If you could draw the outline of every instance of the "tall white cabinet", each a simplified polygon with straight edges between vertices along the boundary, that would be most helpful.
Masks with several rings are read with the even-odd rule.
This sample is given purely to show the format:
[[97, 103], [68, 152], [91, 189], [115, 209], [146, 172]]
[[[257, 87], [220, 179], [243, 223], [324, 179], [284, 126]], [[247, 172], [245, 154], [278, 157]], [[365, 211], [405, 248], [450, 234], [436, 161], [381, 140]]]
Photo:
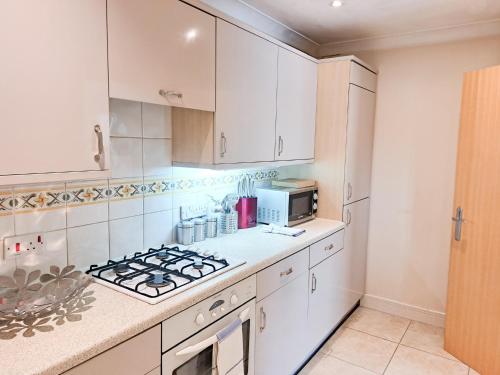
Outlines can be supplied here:
[[7, 0], [2, 2], [2, 10], [0, 14], [0, 56], [2, 71], [0, 75], [0, 111], [2, 115], [2, 145], [0, 149], [0, 184], [4, 184], [75, 178], [95, 178], [108, 176], [109, 161], [108, 123], [109, 119], [108, 98], [106, 0], [71, 1], [55, 0], [44, 2], [20, 0]]

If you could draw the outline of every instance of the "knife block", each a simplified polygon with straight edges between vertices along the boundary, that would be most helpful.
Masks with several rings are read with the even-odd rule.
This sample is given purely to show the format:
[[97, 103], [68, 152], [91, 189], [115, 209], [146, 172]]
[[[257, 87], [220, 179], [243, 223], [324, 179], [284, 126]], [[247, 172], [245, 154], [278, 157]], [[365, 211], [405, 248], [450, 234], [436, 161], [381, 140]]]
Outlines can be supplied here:
[[257, 223], [257, 197], [253, 197], [245, 198], [241, 197], [236, 205], [236, 209], [238, 213], [238, 229], [244, 229], [248, 228], [255, 227]]

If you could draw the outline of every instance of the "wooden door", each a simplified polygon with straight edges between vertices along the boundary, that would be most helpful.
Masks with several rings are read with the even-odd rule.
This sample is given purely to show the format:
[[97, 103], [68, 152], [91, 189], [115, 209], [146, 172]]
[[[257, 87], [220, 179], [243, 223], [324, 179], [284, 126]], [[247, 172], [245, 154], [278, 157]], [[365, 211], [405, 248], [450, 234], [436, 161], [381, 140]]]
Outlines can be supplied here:
[[218, 18], [217, 23], [217, 90], [216, 94], [217, 108], [215, 115], [215, 121], [216, 131], [214, 135], [216, 147], [214, 151], [216, 163], [236, 163], [270, 161], [274, 159], [276, 103], [277, 69], [278, 47], [270, 42]]
[[346, 282], [350, 307], [357, 303], [365, 293], [367, 255], [368, 233], [370, 201], [369, 197], [364, 199], [344, 206], [343, 221], [346, 223], [344, 241], [344, 250], [346, 254], [349, 272], [348, 272]]
[[280, 47], [278, 61], [278, 78], [277, 101], [275, 160], [289, 160], [310, 159], [314, 158], [315, 125], [316, 109], [317, 74], [317, 64], [314, 62]]
[[[2, 128], [0, 154], [0, 177], [8, 175], [16, 182], [33, 182], [29, 179], [20, 180], [18, 175], [90, 171], [98, 171], [109, 168], [109, 163], [97, 163], [93, 158], [98, 151], [98, 139], [94, 127], [99, 125], [103, 134], [104, 155], [108, 155], [109, 136], [108, 127], [109, 117], [108, 94], [106, 16], [106, 0], [75, 1], [53, 0], [43, 2], [32, 0], [2, 0], [0, 16], [0, 59], [1, 63], [0, 86], [0, 108]], [[11, 181], [6, 177], [0, 179], [1, 183]], [[38, 180], [45, 179], [41, 175]]]
[[309, 285], [309, 301], [307, 325], [307, 335], [310, 349], [316, 348], [331, 332], [350, 308], [349, 303], [349, 298], [346, 281], [349, 275], [346, 252], [342, 249], [317, 265], [310, 270]]
[[110, 96], [116, 98], [210, 111], [215, 111], [215, 17], [177, 0], [150, 0], [146, 1], [128, 0], [108, 0], [109, 68]]
[[463, 211], [464, 220], [460, 237], [455, 224], [452, 233], [445, 334], [445, 349], [483, 375], [500, 375], [500, 231], [498, 226], [500, 209], [500, 66], [468, 73], [464, 77], [461, 120], [458, 149], [454, 206], [455, 212], [460, 207]]
[[344, 196], [344, 205], [368, 197], [370, 194], [371, 171], [374, 125], [375, 101], [375, 93], [355, 85], [351, 84], [349, 88], [348, 120], [347, 129], [345, 177]]
[[307, 352], [307, 344], [304, 339], [306, 333], [304, 324], [307, 319], [307, 272], [303, 274], [261, 301], [256, 306], [256, 333], [255, 356], [255, 374], [264, 375], [288, 375], [294, 373], [305, 360]]

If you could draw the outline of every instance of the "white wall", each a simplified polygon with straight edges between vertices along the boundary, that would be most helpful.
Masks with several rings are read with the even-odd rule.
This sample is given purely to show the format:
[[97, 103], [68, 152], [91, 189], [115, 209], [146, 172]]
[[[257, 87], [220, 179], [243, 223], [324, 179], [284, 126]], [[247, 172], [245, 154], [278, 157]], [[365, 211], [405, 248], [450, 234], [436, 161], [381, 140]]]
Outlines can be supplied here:
[[[457, 139], [459, 125], [462, 77], [464, 72], [500, 63], [500, 37], [411, 48], [358, 53], [357, 56], [379, 69], [374, 147], [372, 181], [372, 194], [368, 256], [367, 285], [367, 304], [391, 310], [401, 308], [402, 304], [413, 305], [419, 309], [435, 311], [429, 315], [442, 319], [446, 304], [447, 281], [453, 195]], [[406, 309], [414, 312], [418, 309]]]

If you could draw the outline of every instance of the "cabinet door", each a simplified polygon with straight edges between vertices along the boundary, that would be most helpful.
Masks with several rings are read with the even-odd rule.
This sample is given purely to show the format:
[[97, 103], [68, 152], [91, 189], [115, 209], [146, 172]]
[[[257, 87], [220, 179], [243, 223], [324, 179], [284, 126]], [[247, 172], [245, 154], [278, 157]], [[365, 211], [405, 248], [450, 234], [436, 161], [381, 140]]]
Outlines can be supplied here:
[[217, 110], [215, 114], [216, 129], [215, 136], [215, 163], [234, 163], [268, 161], [274, 160], [276, 102], [277, 68], [278, 47], [271, 43], [259, 37], [222, 20], [217, 19]]
[[215, 111], [215, 18], [177, 0], [150, 0], [146, 1], [128, 0], [108, 0], [108, 15], [110, 96], [129, 100], [191, 108], [209, 111]]
[[344, 204], [352, 202], [368, 197], [370, 193], [371, 169], [373, 141], [373, 129], [375, 106], [375, 93], [351, 84], [349, 90], [348, 118], [347, 131], [346, 160], [345, 173]]
[[348, 205], [344, 207], [343, 220], [346, 224], [344, 242], [344, 248], [348, 261], [349, 276], [348, 285], [350, 304], [352, 306], [362, 297], [365, 292], [367, 254], [367, 252], [370, 201], [368, 198]]
[[308, 351], [307, 344], [304, 339], [306, 333], [308, 281], [307, 272], [261, 301], [256, 306], [256, 335], [255, 358], [255, 374], [264, 375], [288, 375], [294, 373], [303, 362]]
[[314, 267], [310, 270], [309, 285], [308, 337], [309, 345], [311, 349], [316, 348], [331, 332], [343, 317], [349, 310], [349, 292], [347, 288], [348, 272], [347, 258], [344, 249], [342, 249], [319, 264]]
[[46, 1], [8, 0], [2, 2], [2, 10], [0, 14], [0, 56], [2, 71], [0, 75], [0, 111], [2, 118], [2, 144], [0, 148], [0, 175], [21, 175], [37, 173], [96, 171], [107, 168], [109, 163], [100, 164], [93, 159], [98, 150], [98, 139], [93, 126], [99, 125], [103, 134], [104, 155], [108, 155], [108, 124], [109, 118], [107, 72], [106, 0], [75, 1], [53, 0]]
[[278, 60], [278, 79], [277, 102], [276, 133], [275, 160], [314, 159], [315, 128], [316, 106], [317, 76], [317, 64], [290, 51], [280, 48]]

